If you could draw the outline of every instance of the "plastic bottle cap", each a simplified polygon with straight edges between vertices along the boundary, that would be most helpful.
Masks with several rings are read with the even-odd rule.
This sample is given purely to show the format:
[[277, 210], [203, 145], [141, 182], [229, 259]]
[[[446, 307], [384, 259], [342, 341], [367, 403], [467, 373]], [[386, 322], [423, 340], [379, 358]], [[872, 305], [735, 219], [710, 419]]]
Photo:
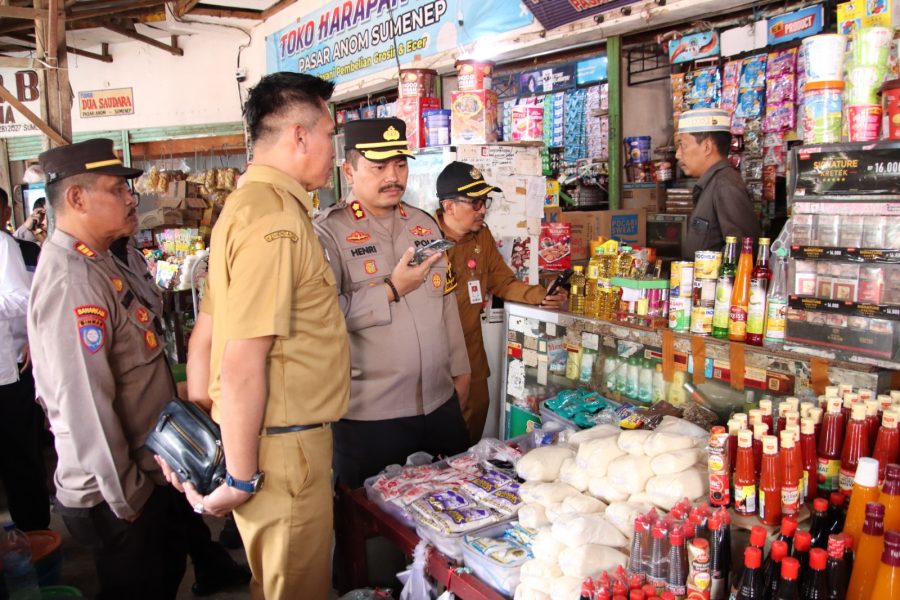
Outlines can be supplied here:
[[885, 481], [889, 480], [896, 481], [900, 481], [900, 464], [893, 463], [886, 465]]
[[684, 533], [682, 529], [678, 527], [674, 527], [669, 534], [669, 541], [670, 545], [675, 546], [680, 545], [684, 543]]
[[651, 533], [652, 537], [656, 539], [666, 539], [666, 532], [659, 523], [653, 526]]
[[788, 430], [784, 430], [780, 432], [781, 444], [782, 449], [794, 447], [794, 433]]
[[839, 393], [839, 388], [836, 386], [827, 386], [825, 390], [825, 396], [828, 397], [837, 397]]
[[748, 418], [747, 414], [743, 413], [735, 413], [732, 418], [740, 422], [746, 427], [746, 426], [748, 422]]
[[720, 529], [722, 525], [721, 518], [718, 516], [713, 516], [708, 519], [708, 528], [712, 531], [716, 531]]
[[794, 536], [798, 526], [798, 523], [796, 519], [792, 517], [783, 517], [781, 524], [781, 528], [780, 532], [782, 536], [790, 537]]
[[828, 537], [828, 541], [827, 545], [829, 558], [839, 559], [843, 557], [845, 544], [844, 537], [838, 534], [833, 534]]
[[846, 499], [843, 493], [839, 492], [832, 492], [829, 497], [830, 504], [839, 507], [843, 507]]
[[828, 501], [824, 498], [815, 498], [813, 504], [814, 511], [819, 512], [823, 512], [827, 511], [828, 505]]
[[898, 418], [900, 418], [900, 414], [892, 410], [888, 410], [883, 413], [882, 422], [882, 426], [888, 429], [896, 429], [898, 425]]
[[820, 423], [823, 415], [823, 409], [816, 407], [809, 410], [809, 418], [813, 420], [815, 424]]
[[878, 485], [879, 475], [879, 463], [876, 459], [865, 457], [861, 457], [858, 462], [854, 483], [864, 487], [874, 487]]
[[897, 547], [900, 547], [900, 530], [890, 530], [885, 533], [884, 537], [884, 541], [885, 545], [889, 545]]
[[757, 525], [752, 527], [750, 537], [750, 545], [759, 548], [764, 548], [768, 534], [766, 529], [762, 526]]
[[885, 513], [885, 506], [879, 502], [867, 502], [865, 508], [865, 512], [866, 518], [883, 518]]
[[866, 416], [866, 409], [865, 405], [859, 404], [854, 404], [851, 409], [851, 419], [857, 421], [865, 420]]
[[795, 580], [798, 578], [799, 570], [799, 562], [796, 558], [790, 557], [786, 557], [781, 562], [781, 578], [787, 580]]
[[788, 550], [786, 542], [777, 540], [772, 543], [770, 553], [771, 559], [779, 562], [783, 560], [787, 555], [787, 550]]
[[873, 399], [865, 401], [866, 416], [877, 416], [879, 409], [879, 402]]
[[809, 418], [805, 418], [801, 419], [801, 423], [800, 427], [801, 429], [801, 434], [806, 435], [815, 435], [815, 422]]
[[[762, 415], [762, 411], [759, 409], [751, 409], [749, 412], [749, 423], [754, 426], [758, 423], [761, 423]], [[893, 402], [891, 401], [888, 406]]]
[[781, 417], [785, 416], [787, 412], [791, 411], [791, 404], [788, 402], [780, 402], [778, 405], [778, 413]]
[[753, 435], [751, 431], [747, 429], [742, 429], [738, 434], [738, 446], [743, 448], [747, 448], [752, 447]]
[[767, 416], [772, 414], [772, 400], [760, 400], [759, 405], [759, 410], [761, 410], [763, 416]]
[[634, 522], [634, 533], [642, 533], [645, 528], [645, 523], [642, 517], [638, 516]]
[[755, 439], [761, 440], [767, 435], [768, 431], [768, 424], [764, 423], [758, 423], [754, 425], [754, 430], [753, 434]]
[[799, 531], [795, 534], [794, 547], [796, 551], [805, 552], [810, 550], [811, 544], [811, 536], [810, 532], [806, 531]]
[[761, 560], [762, 552], [759, 547], [748, 546], [744, 552], [744, 559], [745, 567], [749, 569], [758, 569], [761, 565]]
[[876, 399], [879, 402], [880, 410], [884, 411], [888, 410], [891, 406], [893, 402], [892, 397], [891, 399], [890, 395], [879, 394]]
[[728, 435], [732, 435], [736, 436], [743, 428], [743, 424], [739, 421], [734, 419], [730, 419], [727, 423]]
[[645, 598], [652, 598], [657, 596], [657, 592], [656, 587], [651, 584], [644, 584], [641, 589], [645, 594]]
[[808, 418], [809, 412], [811, 409], [815, 407], [814, 403], [808, 402], [802, 402], [799, 407], [799, 411], [802, 418]]
[[843, 404], [842, 400], [835, 398], [829, 398], [827, 406], [827, 413], [840, 413], [842, 408]]
[[828, 554], [824, 549], [818, 548], [813, 548], [810, 552], [809, 562], [811, 569], [819, 571], [824, 571], [826, 567]]
[[873, 390], [869, 389], [860, 389], [858, 392], [860, 399], [865, 402], [875, 397]]
[[840, 536], [843, 540], [845, 552], [852, 549], [854, 540], [854, 536], [846, 532], [841, 532]]
[[778, 450], [778, 442], [776, 437], [767, 435], [763, 437], [763, 453], [766, 454], [773, 455], [777, 454]]

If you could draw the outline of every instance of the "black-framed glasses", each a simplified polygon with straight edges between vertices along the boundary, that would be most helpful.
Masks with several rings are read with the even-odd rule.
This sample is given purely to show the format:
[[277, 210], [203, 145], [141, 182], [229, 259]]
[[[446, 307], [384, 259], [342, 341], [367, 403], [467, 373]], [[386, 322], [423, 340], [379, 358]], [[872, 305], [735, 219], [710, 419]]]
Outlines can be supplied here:
[[484, 197], [480, 198], [472, 199], [454, 198], [453, 201], [456, 202], [470, 205], [474, 211], [480, 211], [482, 208], [489, 209], [491, 205], [492, 201], [492, 197]]

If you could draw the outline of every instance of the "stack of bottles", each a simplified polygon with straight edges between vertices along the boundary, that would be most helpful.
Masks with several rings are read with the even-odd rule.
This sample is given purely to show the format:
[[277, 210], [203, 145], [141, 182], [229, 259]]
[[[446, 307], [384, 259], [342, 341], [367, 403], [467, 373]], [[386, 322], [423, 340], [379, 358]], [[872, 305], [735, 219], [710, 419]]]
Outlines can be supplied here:
[[[757, 409], [733, 415], [726, 427], [714, 427], [710, 435], [708, 466], [710, 501], [713, 506], [732, 507], [741, 516], [757, 515], [761, 523], [776, 526], [783, 516], [797, 516], [803, 504], [812, 502], [816, 497], [829, 498], [835, 493], [840, 506], [844, 506], [857, 485], [877, 490], [885, 476], [888, 464], [900, 462], [900, 406], [895, 406], [890, 395], [880, 395], [875, 399], [871, 390], [854, 390], [849, 386], [829, 386], [820, 402], [824, 403], [825, 411], [813, 404], [791, 397], [778, 404], [777, 418], [773, 413], [771, 399], [761, 400]], [[843, 392], [843, 400], [836, 395]]]
[[666, 399], [669, 386], [663, 377], [661, 361], [652, 360], [635, 355], [625, 358], [613, 352], [605, 356], [603, 365], [604, 383], [607, 393], [621, 401], [627, 400], [647, 404], [655, 403]]
[[711, 509], [706, 503], [693, 507], [686, 499], [674, 506], [667, 516], [661, 517], [653, 510], [636, 518], [628, 571], [629, 580], [642, 586], [642, 590], [652, 589], [656, 596], [676, 598], [697, 597], [724, 599], [728, 595], [731, 566], [731, 517], [726, 509]]

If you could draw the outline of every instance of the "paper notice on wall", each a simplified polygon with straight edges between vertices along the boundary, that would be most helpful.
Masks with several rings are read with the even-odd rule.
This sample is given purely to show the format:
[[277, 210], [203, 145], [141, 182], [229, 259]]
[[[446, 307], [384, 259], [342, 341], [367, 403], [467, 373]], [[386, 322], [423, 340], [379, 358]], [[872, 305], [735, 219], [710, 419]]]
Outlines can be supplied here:
[[507, 382], [507, 394], [518, 399], [523, 399], [525, 395], [525, 364], [522, 360], [514, 359], [508, 363]]
[[526, 184], [525, 212], [527, 217], [541, 219], [544, 214], [544, 205], [546, 197], [546, 180], [541, 177], [527, 177]]
[[503, 145], [460, 145], [457, 149], [457, 160], [471, 164], [483, 171], [486, 176], [517, 175], [533, 175], [538, 176], [542, 174], [541, 152], [539, 147], [527, 147]]
[[497, 240], [497, 244], [498, 250], [506, 263], [511, 269], [518, 279], [526, 282], [530, 282], [531, 260], [531, 256], [536, 254], [532, 252], [531, 244], [532, 238], [526, 235], [519, 237], [502, 237]]

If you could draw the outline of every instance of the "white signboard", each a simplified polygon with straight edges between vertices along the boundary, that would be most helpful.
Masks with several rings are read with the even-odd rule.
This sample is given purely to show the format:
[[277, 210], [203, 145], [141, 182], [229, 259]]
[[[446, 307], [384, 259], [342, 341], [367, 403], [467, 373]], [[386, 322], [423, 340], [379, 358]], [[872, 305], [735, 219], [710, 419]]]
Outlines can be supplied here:
[[[37, 71], [30, 69], [0, 69], [0, 83], [30, 110], [36, 115], [40, 115], [40, 97]], [[0, 99], [0, 138], [17, 137], [36, 135], [41, 132], [29, 121], [8, 103]]]

